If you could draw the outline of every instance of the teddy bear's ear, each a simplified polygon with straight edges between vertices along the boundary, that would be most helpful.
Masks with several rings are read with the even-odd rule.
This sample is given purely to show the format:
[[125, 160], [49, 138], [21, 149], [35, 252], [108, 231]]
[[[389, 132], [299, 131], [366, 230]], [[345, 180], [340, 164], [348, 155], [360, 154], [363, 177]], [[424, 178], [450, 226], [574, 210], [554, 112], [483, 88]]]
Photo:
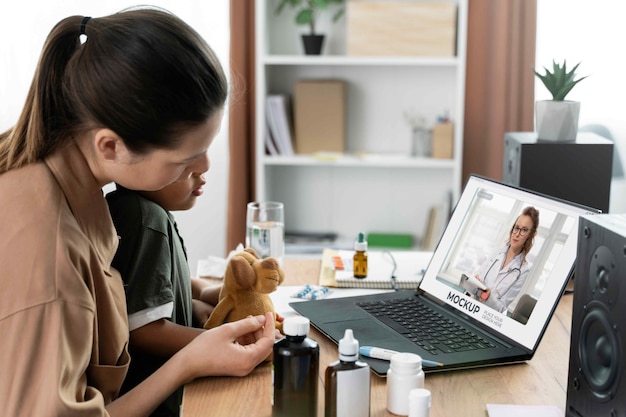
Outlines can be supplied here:
[[230, 259], [231, 270], [234, 278], [238, 286], [244, 289], [250, 288], [254, 283], [256, 279], [256, 275], [252, 266], [248, 260], [243, 256], [235, 255]]
[[250, 247], [246, 248], [243, 250], [249, 253], [255, 257], [255, 258], [260, 259], [260, 257], [256, 251], [252, 248], [248, 248]]

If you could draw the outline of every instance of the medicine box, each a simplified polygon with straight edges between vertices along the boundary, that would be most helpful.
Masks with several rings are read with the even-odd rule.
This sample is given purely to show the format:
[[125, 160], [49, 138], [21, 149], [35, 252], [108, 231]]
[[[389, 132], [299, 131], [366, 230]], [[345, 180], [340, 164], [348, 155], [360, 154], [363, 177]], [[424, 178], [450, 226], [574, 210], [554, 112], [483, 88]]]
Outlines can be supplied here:
[[319, 152], [344, 152], [346, 139], [345, 124], [346, 83], [341, 80], [301, 80], [296, 82], [294, 89], [294, 107], [295, 149], [297, 154], [311, 154]]
[[449, 122], [447, 123], [439, 123], [434, 125], [432, 137], [432, 158], [449, 159], [453, 158], [453, 150], [454, 124]]
[[422, 56], [451, 57], [456, 55], [456, 33], [457, 5], [453, 2], [443, 2], [373, 1], [350, 0], [347, 4], [346, 12], [347, 26], [347, 55], [370, 56]]

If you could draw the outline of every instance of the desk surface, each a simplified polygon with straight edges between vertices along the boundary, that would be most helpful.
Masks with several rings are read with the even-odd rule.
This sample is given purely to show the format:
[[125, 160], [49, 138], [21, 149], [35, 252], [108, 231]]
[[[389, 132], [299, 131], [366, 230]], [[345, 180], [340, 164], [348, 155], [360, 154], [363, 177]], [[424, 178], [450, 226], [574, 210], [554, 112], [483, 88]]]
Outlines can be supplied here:
[[[564, 295], [532, 360], [526, 363], [468, 370], [426, 374], [425, 386], [432, 393], [431, 417], [487, 416], [486, 403], [505, 404], [550, 405], [565, 409], [568, 372], [568, 364], [572, 307], [572, 295]], [[262, 364], [246, 377], [209, 377], [199, 379], [185, 386], [183, 404], [183, 417], [216, 416], [271, 416], [271, 365]], [[316, 282], [320, 271], [320, 260], [285, 260], [286, 285], [299, 285]], [[318, 416], [324, 416], [324, 373], [326, 366], [338, 357], [336, 345], [316, 330], [312, 328], [309, 336], [320, 344], [320, 375], [318, 401]], [[394, 416], [386, 410], [386, 379], [372, 374], [371, 385], [371, 417]]]

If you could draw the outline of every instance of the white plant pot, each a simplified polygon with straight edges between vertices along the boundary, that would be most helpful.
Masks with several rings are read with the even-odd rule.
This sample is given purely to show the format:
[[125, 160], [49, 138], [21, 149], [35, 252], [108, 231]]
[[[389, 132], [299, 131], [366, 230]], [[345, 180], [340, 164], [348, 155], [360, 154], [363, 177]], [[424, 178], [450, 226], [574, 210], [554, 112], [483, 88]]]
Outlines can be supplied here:
[[574, 101], [563, 101], [543, 100], [535, 102], [535, 111], [537, 138], [540, 140], [553, 141], [575, 141], [577, 136], [580, 105], [580, 102]]

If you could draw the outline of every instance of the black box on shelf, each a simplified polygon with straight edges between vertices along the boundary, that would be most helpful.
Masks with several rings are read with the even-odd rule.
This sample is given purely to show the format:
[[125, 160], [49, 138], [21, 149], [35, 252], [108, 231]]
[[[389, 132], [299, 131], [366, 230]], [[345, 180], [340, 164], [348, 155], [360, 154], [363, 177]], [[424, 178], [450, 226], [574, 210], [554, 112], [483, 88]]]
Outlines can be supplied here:
[[580, 132], [574, 142], [555, 142], [538, 140], [535, 132], [507, 132], [504, 139], [503, 182], [598, 209], [605, 213], [609, 210], [610, 191], [612, 174], [613, 142], [591, 132]]

